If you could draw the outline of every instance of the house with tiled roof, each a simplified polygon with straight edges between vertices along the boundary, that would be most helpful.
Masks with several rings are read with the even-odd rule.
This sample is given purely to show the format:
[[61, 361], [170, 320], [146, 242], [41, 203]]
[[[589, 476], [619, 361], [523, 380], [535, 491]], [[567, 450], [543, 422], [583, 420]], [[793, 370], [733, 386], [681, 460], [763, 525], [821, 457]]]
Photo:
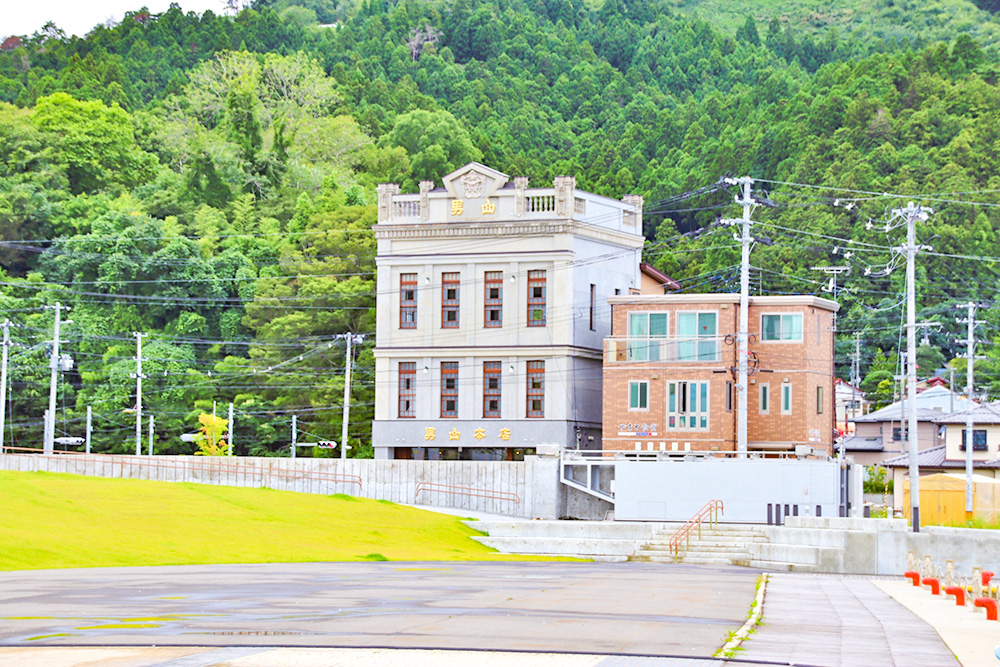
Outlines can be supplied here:
[[[967, 419], [970, 415], [973, 421], [972, 438], [973, 474], [1000, 479], [1000, 400], [939, 416], [933, 421], [939, 433], [940, 444], [919, 452], [917, 460], [921, 475], [945, 472], [963, 472], [966, 465], [966, 447], [969, 439], [966, 430]], [[883, 464], [890, 469], [897, 500], [901, 497], [903, 480], [909, 476], [909, 458], [908, 453], [885, 460]]]
[[[895, 402], [878, 410], [852, 419], [855, 429], [855, 434], [844, 439], [845, 454], [852, 456], [857, 463], [864, 465], [881, 464], [887, 459], [906, 454], [908, 450], [905, 425], [909, 417], [909, 402], [904, 400]], [[917, 394], [918, 446], [919, 451], [932, 449], [944, 445], [944, 432], [937, 423], [940, 418], [978, 404], [942, 386], [932, 386]]]

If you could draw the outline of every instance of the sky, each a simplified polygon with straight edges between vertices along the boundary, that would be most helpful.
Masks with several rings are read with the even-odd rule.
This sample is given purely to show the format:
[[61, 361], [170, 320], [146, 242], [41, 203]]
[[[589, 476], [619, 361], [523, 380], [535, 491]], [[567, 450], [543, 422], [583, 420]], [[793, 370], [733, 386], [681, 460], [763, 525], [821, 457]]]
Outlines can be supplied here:
[[[95, 26], [109, 18], [118, 23], [127, 11], [137, 11], [145, 6], [154, 14], [166, 11], [171, 4], [171, 0], [0, 0], [0, 38], [11, 35], [30, 35], [38, 30], [47, 22], [51, 20], [68, 35], [83, 36]], [[200, 14], [209, 9], [218, 14], [222, 14], [225, 6], [223, 0], [174, 0], [186, 12], [194, 11]]]

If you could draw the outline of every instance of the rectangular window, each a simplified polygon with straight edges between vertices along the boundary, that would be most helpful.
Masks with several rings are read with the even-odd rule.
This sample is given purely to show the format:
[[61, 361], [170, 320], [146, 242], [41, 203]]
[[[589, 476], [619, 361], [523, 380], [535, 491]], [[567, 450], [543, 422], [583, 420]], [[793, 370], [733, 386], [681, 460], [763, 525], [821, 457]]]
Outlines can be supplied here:
[[417, 314], [417, 300], [416, 296], [417, 274], [413, 273], [400, 274], [400, 328], [416, 328], [417, 322], [416, 318]]
[[490, 328], [498, 328], [502, 326], [503, 273], [499, 271], [490, 271], [485, 273], [485, 303], [484, 326]]
[[902, 442], [902, 441], [906, 440], [906, 430], [899, 427], [893, 427], [893, 440]]
[[527, 307], [528, 311], [528, 326], [546, 326], [546, 270], [532, 270], [528, 272], [528, 303]]
[[442, 328], [457, 328], [459, 325], [459, 309], [460, 275], [458, 272], [442, 273]]
[[792, 386], [788, 383], [782, 383], [781, 388], [781, 415], [790, 415], [792, 412]]
[[657, 361], [665, 358], [662, 341], [656, 339], [666, 338], [668, 329], [668, 313], [664, 312], [633, 312], [629, 314], [628, 351], [628, 361]]
[[501, 415], [501, 362], [498, 361], [484, 362], [483, 414], [484, 418], [499, 418]]
[[802, 341], [802, 313], [788, 313], [786, 314], [768, 314], [762, 315], [762, 340], [766, 342], [771, 341]]
[[667, 428], [677, 430], [707, 430], [709, 426], [709, 382], [667, 382]]
[[732, 412], [734, 404], [734, 397], [733, 393], [734, 389], [734, 384], [730, 381], [726, 381], [726, 387], [725, 408], [727, 412]]
[[529, 361], [527, 364], [527, 417], [544, 417], [544, 361]]
[[648, 381], [631, 381], [629, 384], [629, 410], [648, 410]]
[[441, 418], [457, 418], [458, 414], [458, 362], [441, 362]]
[[590, 301], [589, 320], [590, 330], [595, 331], [595, 319], [596, 297], [596, 284], [590, 284]]
[[717, 312], [678, 312], [677, 317], [677, 358], [681, 361], [717, 361], [719, 355], [717, 333]]
[[399, 362], [398, 415], [401, 418], [411, 418], [415, 417], [415, 404], [416, 362]]
[[[973, 451], [988, 451], [987, 438], [987, 431], [985, 430], [973, 429]], [[966, 451], [968, 429], [963, 429], [962, 434], [961, 451]]]
[[769, 383], [763, 383], [759, 385], [759, 414], [769, 414], [770, 401], [769, 388]]
[[823, 414], [824, 410], [823, 399], [823, 387], [817, 385], [816, 392], [816, 400], [817, 398], [816, 408], [817, 414]]

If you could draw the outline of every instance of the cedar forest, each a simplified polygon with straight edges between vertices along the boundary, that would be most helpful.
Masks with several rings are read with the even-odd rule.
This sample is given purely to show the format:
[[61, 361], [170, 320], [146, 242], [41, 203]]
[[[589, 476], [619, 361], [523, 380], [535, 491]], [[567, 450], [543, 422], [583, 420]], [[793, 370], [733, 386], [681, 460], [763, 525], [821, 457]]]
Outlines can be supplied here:
[[755, 211], [752, 294], [829, 293], [829, 277], [811, 267], [843, 264], [852, 270], [838, 277], [837, 373], [846, 379], [859, 332], [863, 386], [883, 403], [892, 399], [903, 316], [902, 232], [886, 228], [893, 210], [912, 200], [935, 209], [918, 231], [918, 319], [938, 322], [920, 345], [921, 376], [953, 363], [956, 387], [965, 386], [960, 302], [983, 303], [977, 381], [990, 398], [1000, 397], [1000, 305], [993, 304], [1000, 277], [1000, 22], [995, 1], [846, 3], [831, 11], [819, 2], [761, 2], [577, 0], [259, 0], [230, 14], [134, 11], [81, 37], [68, 37], [50, 22], [30, 36], [7, 36], [0, 45], [0, 317], [12, 320], [7, 445], [38, 446], [47, 399], [53, 303], [69, 305], [60, 351], [74, 360], [58, 384], [57, 435], [82, 435], [86, 406], [94, 411], [94, 451], [133, 452], [135, 332], [143, 332], [144, 409], [156, 417], [156, 453], [191, 453], [178, 434], [196, 429], [200, 413], [234, 402], [236, 453], [261, 456], [286, 452], [291, 414], [298, 417], [300, 440], [340, 439], [345, 332], [369, 334], [357, 348], [350, 438], [353, 456], [369, 456], [374, 389], [374, 187], [396, 181], [407, 192], [474, 159], [539, 186], [562, 174], [576, 175], [579, 188], [614, 197], [644, 195], [645, 259], [694, 292], [739, 290], [739, 248], [721, 219], [740, 215], [724, 176], [753, 176], [760, 205]]

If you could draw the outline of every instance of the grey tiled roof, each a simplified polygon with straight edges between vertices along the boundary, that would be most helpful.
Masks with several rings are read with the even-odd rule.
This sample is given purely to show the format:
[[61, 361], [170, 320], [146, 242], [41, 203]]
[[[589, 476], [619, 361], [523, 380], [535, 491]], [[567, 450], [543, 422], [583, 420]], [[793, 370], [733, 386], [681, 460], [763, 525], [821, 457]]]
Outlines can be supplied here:
[[[964, 459], [955, 459], [949, 460], [945, 458], [946, 452], [945, 444], [918, 452], [917, 461], [918, 466], [922, 468], [957, 468], [964, 469], [965, 465]], [[887, 467], [909, 467], [909, 454], [903, 455], [887, 459], [880, 465]], [[1000, 458], [989, 461], [973, 460], [973, 468], [993, 469], [1000, 468]]]
[[980, 405], [970, 410], [965, 410], [956, 412], [940, 417], [934, 421], [944, 424], [965, 424], [967, 417], [971, 414], [974, 424], [1000, 424], [1000, 401]]
[[884, 447], [881, 437], [855, 436], [847, 437], [844, 441], [844, 448], [849, 451], [883, 451]]
[[[954, 395], [946, 387], [933, 387], [918, 394], [916, 401], [917, 407], [918, 421], [935, 421], [951, 413], [952, 407], [956, 410], [966, 410], [971, 403], [966, 398]], [[898, 401], [868, 414], [856, 417], [853, 421], [867, 423], [889, 421], [899, 421], [903, 407]], [[904, 401], [904, 405], [908, 408], [908, 402]]]

